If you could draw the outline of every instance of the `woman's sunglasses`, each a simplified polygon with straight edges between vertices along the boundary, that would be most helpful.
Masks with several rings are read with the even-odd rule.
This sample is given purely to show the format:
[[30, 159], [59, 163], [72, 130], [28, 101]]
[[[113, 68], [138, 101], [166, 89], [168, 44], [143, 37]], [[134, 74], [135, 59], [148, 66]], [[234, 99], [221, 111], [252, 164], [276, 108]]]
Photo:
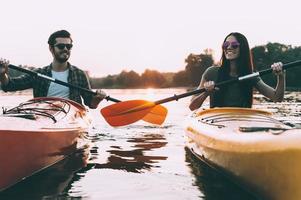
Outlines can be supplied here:
[[60, 43], [55, 45], [54, 46], [61, 50], [65, 49], [65, 47], [69, 50], [74, 46], [71, 44], [66, 44]]
[[223, 43], [222, 48], [225, 49], [226, 49], [231, 45], [232, 48], [235, 49], [239, 47], [240, 45], [240, 43], [236, 41], [231, 42], [227, 41]]

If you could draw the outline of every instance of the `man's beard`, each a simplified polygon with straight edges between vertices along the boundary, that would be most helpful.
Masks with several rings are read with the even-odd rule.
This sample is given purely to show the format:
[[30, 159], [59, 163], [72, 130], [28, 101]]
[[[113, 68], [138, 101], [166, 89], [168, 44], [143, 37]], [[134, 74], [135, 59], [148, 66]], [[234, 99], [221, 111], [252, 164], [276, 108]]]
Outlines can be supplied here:
[[56, 53], [55, 55], [55, 59], [60, 63], [64, 63], [67, 62], [70, 56], [70, 53], [66, 52], [62, 52], [62, 54], [65, 53], [68, 55], [65, 57], [61, 57], [61, 54], [60, 53]]

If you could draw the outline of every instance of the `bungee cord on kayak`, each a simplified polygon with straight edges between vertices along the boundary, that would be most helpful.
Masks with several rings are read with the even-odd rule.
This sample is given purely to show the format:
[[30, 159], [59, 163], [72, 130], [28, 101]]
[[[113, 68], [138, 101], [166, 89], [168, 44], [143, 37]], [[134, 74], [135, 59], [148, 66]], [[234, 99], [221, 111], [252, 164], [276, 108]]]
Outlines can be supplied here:
[[[219, 127], [220, 128], [225, 128], [226, 126], [220, 123], [227, 122], [232, 122], [236, 121], [243, 122], [254, 122], [274, 124], [278, 124], [280, 126], [287, 125], [282, 122], [269, 116], [260, 115], [249, 116], [251, 115], [237, 115], [234, 113], [229, 113], [228, 117], [227, 114], [222, 114], [218, 115], [221, 117], [216, 117], [215, 119], [214, 115], [210, 117], [200, 118], [198, 121], [205, 124]], [[249, 129], [242, 129], [246, 131], [243, 132], [249, 132], [246, 130], [251, 130], [252, 127], [249, 127]], [[276, 129], [278, 130], [280, 129], [283, 130], [283, 128], [278, 128]], [[285, 128], [285, 130], [290, 130], [286, 128]], [[220, 116], [224, 115], [223, 116], [223, 117]], [[272, 128], [275, 129], [276, 128]]]
[[[66, 114], [68, 113], [70, 109], [70, 105], [66, 102], [62, 101], [64, 103], [59, 106], [50, 101], [34, 100], [23, 103], [20, 104], [20, 105], [10, 109], [3, 109], [3, 116], [8, 117], [21, 117], [34, 120], [36, 119], [36, 116], [41, 116], [51, 118], [56, 124], [57, 120], [55, 116], [60, 112], [62, 112]], [[37, 103], [41, 103], [42, 101], [44, 104], [48, 104], [50, 106], [44, 107], [37, 107]]]
[[[0, 191], [1, 191], [38, 172], [41, 170], [51, 166], [88, 145], [88, 142], [85, 136], [92, 120], [88, 116], [87, 111], [84, 107], [73, 101], [60, 98], [48, 97], [41, 97], [25, 102], [14, 108], [6, 110], [0, 118], [1, 123], [1, 140], [0, 151], [6, 153], [1, 155], [5, 162], [1, 162], [0, 166], [1, 170]], [[11, 170], [13, 165], [13, 170]]]
[[250, 121], [256, 120], [257, 121], [261, 121], [275, 123], [283, 123], [269, 116], [267, 116], [263, 114], [257, 114], [253, 116], [247, 115], [235, 115], [235, 113], [223, 113], [225, 114], [214, 115], [199, 119], [206, 122], [208, 122], [213, 123], [230, 121], [232, 120], [236, 120], [239, 116], [239, 120]]

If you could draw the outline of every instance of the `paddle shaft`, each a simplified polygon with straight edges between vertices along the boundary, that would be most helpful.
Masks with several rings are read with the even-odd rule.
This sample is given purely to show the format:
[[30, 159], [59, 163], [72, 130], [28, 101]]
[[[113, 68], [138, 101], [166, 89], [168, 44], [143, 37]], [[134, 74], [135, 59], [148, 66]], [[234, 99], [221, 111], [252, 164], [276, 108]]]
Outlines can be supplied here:
[[[68, 83], [62, 81], [45, 75], [34, 71], [23, 68], [16, 66], [10, 64], [8, 67], [12, 69], [20, 71], [43, 79], [48, 80], [55, 83], [71, 88], [76, 89], [89, 93], [93, 95], [97, 95], [97, 93], [91, 90]], [[113, 98], [109, 96], [106, 96], [105, 99], [109, 101], [116, 102], [120, 102], [120, 100]]]
[[[271, 73], [272, 72], [272, 68], [267, 68], [269, 69], [262, 70], [254, 73], [239, 77], [235, 78], [220, 82], [215, 85], [215, 87], [232, 84], [236, 82], [247, 80], [253, 78]], [[171, 97], [160, 100], [154, 102], [156, 105], [161, 104], [175, 100], [177, 100], [185, 97], [190, 96], [197, 94], [199, 94], [205, 91], [205, 88], [200, 88], [202, 89], [199, 89], [189, 92], [178, 95], [175, 94], [173, 97]], [[297, 61], [288, 63], [283, 65], [283, 70], [301, 65], [301, 60], [299, 60]]]

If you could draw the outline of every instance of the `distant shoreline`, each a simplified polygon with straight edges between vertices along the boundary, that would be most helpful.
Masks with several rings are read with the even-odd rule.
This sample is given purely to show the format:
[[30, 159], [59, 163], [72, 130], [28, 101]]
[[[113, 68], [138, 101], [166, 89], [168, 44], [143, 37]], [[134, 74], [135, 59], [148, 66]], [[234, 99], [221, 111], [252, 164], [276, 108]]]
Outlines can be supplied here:
[[284, 91], [291, 91], [294, 92], [292, 91], [296, 92], [300, 92], [301, 90], [301, 88], [295, 87], [286, 87], [286, 90]]
[[[101, 88], [93, 87], [92, 90], [99, 89], [119, 89], [117, 90], [124, 89], [126, 90], [131, 89], [140, 89], [138, 90], [145, 89], [149, 89], [149, 87], [143, 87], [131, 88], [113, 87], [103, 87]], [[182, 88], [187, 90], [188, 91], [192, 91], [198, 89], [194, 87], [161, 87], [159, 88], [151, 88], [154, 89], [172, 89], [170, 88], [177, 89], [182, 89]], [[32, 89], [23, 90], [23, 91], [8, 92], [4, 93], [0, 86], [0, 88], [1, 94], [5, 94], [14, 93], [21, 94], [19, 93], [25, 94], [32, 93], [31, 91]], [[286, 87], [286, 90], [284, 91], [297, 92], [301, 92], [301, 88], [297, 87]]]

